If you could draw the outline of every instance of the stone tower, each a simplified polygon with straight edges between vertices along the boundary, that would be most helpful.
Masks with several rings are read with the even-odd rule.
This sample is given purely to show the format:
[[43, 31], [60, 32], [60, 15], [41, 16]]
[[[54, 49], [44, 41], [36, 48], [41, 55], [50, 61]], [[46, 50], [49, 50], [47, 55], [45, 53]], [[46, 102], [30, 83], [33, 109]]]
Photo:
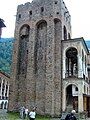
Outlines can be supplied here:
[[38, 107], [37, 108], [37, 113], [44, 115], [49, 114], [47, 115], [55, 116], [59, 116], [62, 110], [62, 98], [61, 94], [62, 90], [61, 61], [61, 40], [67, 39], [70, 38], [71, 34], [70, 16], [65, 4], [62, 0], [33, 0], [32, 3], [26, 3], [23, 5], [19, 5], [17, 9], [16, 21], [15, 30], [15, 38], [16, 40], [14, 46], [13, 54], [12, 73], [11, 79], [10, 84], [11, 82], [10, 90], [9, 111], [18, 110], [19, 107], [23, 105], [29, 108], [30, 109], [34, 106]]

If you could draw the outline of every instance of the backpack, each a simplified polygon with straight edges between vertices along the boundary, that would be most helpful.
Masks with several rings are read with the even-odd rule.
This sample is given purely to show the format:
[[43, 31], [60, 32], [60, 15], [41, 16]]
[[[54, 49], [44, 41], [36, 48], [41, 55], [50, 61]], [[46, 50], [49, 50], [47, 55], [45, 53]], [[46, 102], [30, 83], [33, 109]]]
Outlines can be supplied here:
[[72, 114], [69, 115], [69, 120], [76, 120], [76, 117]]
[[66, 120], [76, 120], [76, 117], [72, 114], [68, 114], [65, 119]]

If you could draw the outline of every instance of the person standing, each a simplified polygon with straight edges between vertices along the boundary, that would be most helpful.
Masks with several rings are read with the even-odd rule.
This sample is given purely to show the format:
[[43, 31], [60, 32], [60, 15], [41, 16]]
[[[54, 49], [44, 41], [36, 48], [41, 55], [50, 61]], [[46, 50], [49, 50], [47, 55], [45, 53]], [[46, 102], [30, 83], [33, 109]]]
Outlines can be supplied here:
[[24, 106], [20, 108], [20, 118], [23, 119], [24, 119], [25, 113], [25, 107]]
[[28, 110], [29, 109], [25, 108], [25, 116], [26, 120], [28, 117]]
[[35, 106], [29, 114], [29, 119], [31, 120], [35, 120], [36, 115], [35, 108]]

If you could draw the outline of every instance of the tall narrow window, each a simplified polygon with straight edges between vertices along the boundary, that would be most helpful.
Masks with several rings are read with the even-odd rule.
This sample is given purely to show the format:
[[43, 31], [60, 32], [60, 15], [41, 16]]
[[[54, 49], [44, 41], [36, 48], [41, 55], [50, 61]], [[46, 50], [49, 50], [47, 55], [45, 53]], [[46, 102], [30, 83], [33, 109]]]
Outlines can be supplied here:
[[45, 66], [46, 62], [45, 64], [46, 50], [46, 46], [47, 42], [46, 44], [47, 40], [46, 38], [47, 38], [46, 34], [47, 36], [47, 23], [44, 21], [42, 22], [41, 23], [37, 25], [37, 31], [36, 36], [37, 40], [36, 38], [35, 49], [35, 54], [34, 52], [35, 56], [34, 54], [35, 58], [35, 73], [44, 71], [45, 73], [44, 69], [45, 71]]
[[28, 47], [29, 35], [29, 31], [30, 29], [28, 25], [26, 25], [22, 27], [20, 31], [20, 37], [19, 50], [19, 60], [18, 65], [19, 63], [18, 68], [19, 66], [18, 70], [18, 74], [26, 74], [27, 69], [28, 55]]
[[67, 40], [67, 31], [65, 25], [63, 29], [64, 35], [64, 40]]
[[66, 65], [67, 63], [66, 68], [67, 66], [66, 71], [67, 69], [66, 74], [67, 76], [66, 77], [74, 76], [77, 77], [78, 71], [78, 66], [77, 62], [78, 64], [78, 59], [77, 58], [78, 52], [76, 48], [72, 47], [68, 49], [66, 53], [66, 60], [67, 58]]
[[41, 13], [44, 12], [44, 7], [41, 7]]
[[32, 15], [32, 11], [29, 11], [29, 15], [31, 16]]
[[70, 33], [68, 33], [68, 39], [71, 39]]

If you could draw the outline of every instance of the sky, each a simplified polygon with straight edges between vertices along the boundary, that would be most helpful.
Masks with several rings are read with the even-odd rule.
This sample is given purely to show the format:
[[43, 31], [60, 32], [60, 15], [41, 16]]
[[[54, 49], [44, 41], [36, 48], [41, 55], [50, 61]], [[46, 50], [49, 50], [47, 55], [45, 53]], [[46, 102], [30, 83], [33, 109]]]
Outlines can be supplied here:
[[[70, 13], [71, 17], [72, 34], [72, 38], [75, 38], [82, 37], [86, 40], [90, 40], [90, 12], [89, 14], [90, 8], [90, 0], [64, 0], [65, 3]], [[5, 28], [3, 28], [2, 35], [2, 37], [6, 38], [13, 37], [14, 37], [15, 24], [15, 20], [17, 8], [18, 5], [23, 4], [27, 2], [31, 2], [33, 0], [1, 0], [0, 5], [0, 18], [4, 19], [5, 23], [7, 27]]]

